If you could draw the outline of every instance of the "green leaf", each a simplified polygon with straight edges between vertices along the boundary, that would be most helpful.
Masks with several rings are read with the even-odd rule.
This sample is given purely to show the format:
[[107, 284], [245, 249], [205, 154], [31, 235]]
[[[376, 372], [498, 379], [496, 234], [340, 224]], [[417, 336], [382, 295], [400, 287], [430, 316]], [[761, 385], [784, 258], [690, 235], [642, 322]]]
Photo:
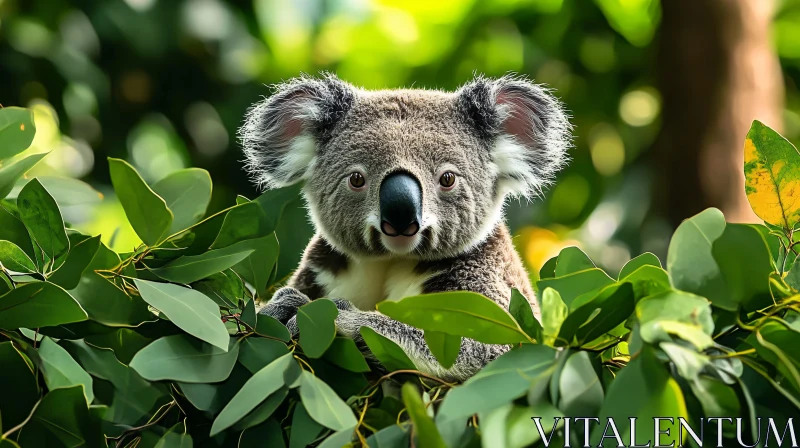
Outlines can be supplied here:
[[562, 249], [558, 257], [556, 266], [554, 272], [554, 277], [560, 277], [577, 272], [596, 267], [589, 257], [580, 249], [574, 246], [572, 246]]
[[[540, 292], [550, 287], [559, 292], [562, 300], [568, 307], [572, 307], [572, 302], [581, 295], [592, 295], [608, 285], [614, 283], [614, 280], [608, 276], [605, 272], [598, 268], [593, 268], [556, 278], [541, 280], [537, 282], [537, 288]], [[542, 307], [543, 312], [545, 307]]]
[[754, 347], [759, 355], [765, 360], [776, 367], [779, 372], [793, 385], [796, 390], [800, 390], [800, 355], [797, 348], [800, 343], [800, 332], [784, 321], [771, 318], [746, 339], [747, 343]]
[[15, 244], [9, 241], [4, 240], [0, 240], [0, 265], [6, 269], [13, 271], [27, 273], [32, 273], [36, 272], [36, 267], [34, 263], [27, 255], [24, 251]]
[[267, 236], [251, 240], [248, 240], [248, 244], [255, 250], [251, 255], [233, 267], [234, 271], [240, 275], [251, 285], [253, 286], [257, 294], [261, 295], [267, 288], [271, 273], [277, 261], [280, 248], [278, 241], [274, 233]]
[[767, 223], [787, 229], [793, 229], [800, 220], [800, 203], [796, 202], [794, 189], [800, 177], [800, 154], [792, 143], [770, 128], [759, 121], [755, 119], [746, 137], [744, 148], [744, 170], [746, 181], [745, 189], [748, 200], [754, 212]]
[[324, 358], [330, 362], [352, 372], [369, 372], [370, 368], [354, 341], [355, 340], [345, 337], [336, 337], [324, 354]]
[[211, 198], [212, 188], [212, 181], [207, 171], [199, 168], [188, 168], [173, 172], [153, 185], [152, 190], [165, 201], [166, 205], [173, 215], [173, 220], [168, 232], [170, 234], [174, 234], [191, 226], [201, 220], [205, 214]]
[[80, 340], [69, 342], [67, 349], [80, 363], [87, 372], [96, 377], [110, 382], [114, 386], [112, 404], [104, 420], [127, 425], [134, 425], [141, 422], [144, 417], [149, 417], [158, 405], [166, 402], [166, 396], [152, 384], [144, 380], [132, 369], [120, 363], [111, 350], [95, 348]]
[[0, 109], [0, 160], [6, 159], [15, 155], [27, 149], [32, 143], [36, 130], [32, 110], [18, 107], [5, 107]]
[[562, 325], [567, 318], [569, 313], [568, 307], [562, 300], [559, 293], [555, 289], [547, 287], [542, 294], [542, 339], [541, 343], [551, 346], [555, 345]]
[[0, 228], [3, 229], [1, 238], [14, 244], [23, 250], [30, 259], [36, 259], [30, 234], [20, 219], [0, 205]]
[[272, 394], [244, 418], [235, 424], [232, 429], [234, 432], [241, 431], [248, 428], [259, 425], [269, 418], [277, 409], [283, 403], [289, 392], [289, 388], [283, 387], [276, 392]]
[[105, 439], [99, 429], [99, 424], [89, 411], [82, 386], [78, 385], [71, 387], [52, 390], [45, 396], [36, 408], [30, 421], [21, 431], [19, 437], [20, 446], [44, 446], [38, 443], [29, 443], [29, 441], [38, 439], [44, 436], [43, 432], [51, 434], [65, 446], [75, 446], [98, 447], [105, 446]]
[[319, 299], [313, 301], [298, 308], [297, 317], [297, 322], [300, 333], [300, 344], [303, 348], [304, 353], [311, 358], [320, 358], [332, 343], [336, 334], [335, 320], [338, 315], [338, 310], [333, 302], [327, 299]]
[[287, 353], [260, 370], [251, 377], [223, 409], [213, 422], [210, 435], [213, 436], [230, 427], [240, 420], [267, 398], [271, 394], [277, 391], [285, 385], [284, 378], [284, 373], [292, 363], [296, 363], [291, 353]]
[[603, 402], [604, 395], [602, 386], [589, 358], [588, 352], [583, 351], [570, 354], [558, 378], [560, 394], [558, 409], [563, 411], [566, 416], [583, 416], [596, 415]]
[[14, 187], [16, 182], [30, 169], [49, 153], [39, 153], [27, 156], [23, 158], [12, 159], [13, 163], [3, 163], [0, 167], [0, 199], [6, 198]]
[[378, 304], [378, 311], [394, 319], [427, 331], [439, 331], [450, 335], [466, 337], [490, 344], [509, 344], [523, 342], [530, 342], [530, 339], [509, 314], [495, 302], [479, 294], [466, 291], [455, 291], [421, 295], [405, 298], [399, 301], [383, 301]]
[[199, 410], [206, 411], [215, 416], [233, 397], [241, 388], [252, 375], [247, 370], [240, 366], [235, 366], [228, 379], [221, 383], [207, 384], [209, 383], [176, 383], [179, 387], [181, 391], [191, 403], [194, 406]]
[[26, 361], [24, 357], [14, 346], [11, 341], [0, 342], [0, 384], [7, 385], [13, 385], [13, 387], [7, 387], [0, 395], [0, 422], [3, 432], [23, 422], [39, 399], [39, 393], [37, 381], [32, 368]]
[[174, 218], [165, 201], [148, 186], [131, 165], [121, 159], [109, 158], [109, 166], [112, 183], [119, 200], [131, 225], [138, 236], [149, 246], [155, 246], [164, 240], [168, 235]]
[[717, 209], [710, 208], [684, 221], [676, 230], [670, 242], [667, 259], [667, 267], [673, 286], [677, 289], [706, 297], [717, 307], [733, 311], [737, 310], [738, 304], [728, 297], [727, 286], [712, 253], [712, 245], [724, 232], [726, 225], [723, 214]]
[[713, 332], [714, 326], [709, 303], [705, 298], [681, 291], [668, 291], [642, 299], [636, 306], [636, 315], [640, 324], [640, 332], [642, 339], [651, 343], [662, 342], [671, 342], [669, 335], [673, 334], [693, 344], [698, 350], [702, 350], [714, 344], [710, 336]]
[[42, 362], [41, 366], [48, 389], [52, 390], [64, 387], [68, 387], [76, 385], [83, 385], [83, 392], [86, 398], [87, 404], [91, 404], [94, 398], [93, 387], [93, 381], [91, 377], [72, 357], [66, 350], [46, 336], [39, 347], [38, 352]]
[[324, 427], [311, 418], [301, 401], [296, 406], [292, 416], [289, 448], [305, 448], [313, 442], [324, 428]]
[[319, 444], [317, 448], [338, 448], [352, 446], [351, 442], [353, 438], [353, 434], [356, 428], [354, 427], [341, 430], [336, 432], [326, 437], [324, 441], [320, 444]]
[[59, 207], [90, 204], [94, 204], [99, 202], [103, 199], [103, 195], [88, 184], [84, 182], [70, 177], [50, 176], [38, 176], [36, 177], [53, 197]]
[[299, 196], [302, 189], [302, 183], [298, 183], [287, 187], [268, 190], [253, 201], [260, 205], [268, 220], [267, 232], [271, 232], [275, 230], [284, 210], [288, 204], [294, 200]]
[[561, 324], [558, 336], [559, 340], [572, 341], [574, 336], [579, 345], [592, 341], [610, 331], [624, 321], [633, 313], [635, 305], [633, 288], [629, 282], [611, 285], [603, 289], [595, 298], [572, 311]]
[[299, 391], [302, 402], [308, 413], [315, 421], [328, 428], [339, 431], [355, 426], [357, 422], [352, 411], [345, 403], [326, 383], [307, 371], [303, 371], [300, 377], [300, 387]]
[[136, 354], [130, 363], [130, 367], [137, 371], [142, 378], [151, 381], [157, 381], [168, 380], [189, 383], [211, 383], [224, 381], [230, 375], [239, 354], [239, 345], [234, 338], [230, 338], [229, 345], [225, 351], [185, 335], [181, 334], [161, 338], [153, 342]]
[[85, 321], [88, 316], [78, 302], [59, 286], [44, 282], [34, 282], [22, 285], [0, 297], [0, 328], [6, 329], [47, 327], [75, 322]]
[[394, 342], [368, 327], [361, 327], [359, 331], [364, 340], [372, 353], [388, 371], [407, 370], [416, 370], [417, 366], [412, 362], [402, 348]]
[[[653, 434], [653, 417], [673, 418], [674, 424], [662, 421], [661, 426], [662, 430], [671, 429], [670, 433], [674, 435], [679, 433], [678, 418], [688, 419], [688, 414], [680, 386], [669, 374], [650, 348], [645, 347], [625, 368], [620, 370], [607, 392], [598, 416], [603, 423], [612, 418], [617, 422], [626, 422], [617, 426], [621, 440], [643, 445], [652, 440]], [[596, 425], [591, 434], [591, 446], [599, 446], [605, 425]], [[631, 425], [627, 423], [630, 417], [637, 418], [635, 425], [635, 438], [631, 438]], [[660, 441], [652, 441], [663, 445], [668, 443], [668, 437], [662, 437]], [[607, 446], [617, 446], [612, 437], [601, 441], [615, 444]]]
[[546, 279], [555, 277], [555, 270], [559, 256], [555, 256], [546, 261], [542, 267], [539, 272], [539, 279]]
[[393, 425], [384, 428], [367, 438], [367, 445], [371, 448], [405, 448], [411, 446], [410, 439], [410, 431], [397, 425]]
[[279, 448], [285, 448], [286, 446], [283, 437], [283, 432], [279, 423], [274, 419], [270, 419], [258, 426], [247, 429], [241, 435], [239, 441], [238, 448], [256, 448], [260, 447]]
[[188, 434], [169, 431], [159, 439], [154, 448], [193, 448], [193, 442], [192, 437]]
[[659, 267], [651, 265], [643, 265], [630, 274], [626, 275], [622, 281], [631, 283], [633, 287], [634, 297], [637, 301], [642, 298], [672, 289], [669, 276], [667, 272]]
[[435, 331], [424, 331], [424, 338], [430, 350], [441, 366], [446, 369], [451, 367], [454, 363], [460, 351], [461, 343], [461, 337]]
[[455, 420], [464, 419], [476, 413], [488, 411], [507, 403], [526, 393], [535, 377], [554, 365], [556, 351], [549, 347], [541, 345], [524, 344], [502, 355], [490, 363], [462, 385], [455, 388], [446, 395], [437, 416], [437, 422], [445, 422]]
[[229, 336], [224, 324], [221, 319], [219, 310], [215, 303], [201, 293], [194, 290], [176, 285], [136, 279], [134, 281], [142, 298], [149, 304], [163, 313], [177, 326], [192, 335], [226, 351], [228, 350]]
[[[727, 224], [723, 233], [713, 244], [712, 253], [727, 286], [726, 300], [739, 304], [747, 311], [753, 311], [767, 306], [773, 303], [769, 287], [768, 277], [775, 269], [770, 252], [762, 234], [753, 226], [741, 224]], [[710, 298], [716, 306], [718, 302]]]
[[260, 335], [279, 339], [286, 342], [290, 342], [291, 335], [286, 327], [276, 319], [270, 316], [262, 314], [256, 314], [256, 325], [255, 332]]
[[247, 337], [242, 340], [239, 359], [239, 362], [252, 373], [256, 373], [288, 352], [287, 346], [283, 343], [279, 341], [269, 339], [253, 337]]
[[242, 279], [231, 269], [227, 269], [220, 272], [215, 273], [198, 282], [192, 284], [192, 288], [201, 292], [216, 302], [220, 307], [237, 308], [239, 300], [243, 299], [245, 295], [245, 288]]
[[248, 240], [235, 245], [216, 250], [212, 250], [201, 255], [183, 256], [161, 267], [150, 269], [155, 274], [165, 280], [172, 282], [186, 284], [195, 282], [232, 267], [246, 258], [255, 251]]
[[70, 247], [63, 220], [57, 205], [53, 198], [37, 179], [33, 179], [24, 186], [17, 199], [17, 204], [22, 222], [30, 232], [39, 249], [45, 254], [47, 266], [39, 266], [44, 271], [52, 268], [51, 263], [57, 268], [59, 264], [58, 259], [62, 262]]
[[543, 329], [540, 322], [535, 318], [531, 304], [528, 301], [517, 289], [512, 289], [512, 293], [509, 308], [509, 312], [519, 325], [529, 337], [537, 341], [541, 341]]
[[620, 281], [634, 273], [635, 271], [644, 266], [654, 266], [660, 268], [662, 267], [661, 263], [657, 256], [649, 252], [647, 252], [632, 259], [625, 264], [621, 270], [618, 277]]
[[435, 448], [446, 448], [447, 446], [438, 431], [432, 419], [428, 416], [424, 405], [415, 386], [410, 382], [403, 385], [401, 392], [409, 416], [413, 422], [415, 435], [420, 446]]
[[114, 331], [97, 335], [88, 336], [84, 339], [87, 343], [100, 348], [106, 348], [112, 350], [120, 362], [124, 364], [129, 365], [134, 356], [142, 349], [152, 342], [152, 340], [141, 335], [132, 329], [126, 328], [119, 328]]
[[249, 202], [232, 208], [225, 216], [222, 225], [216, 238], [211, 245], [212, 249], [223, 248], [241, 241], [267, 236], [273, 231], [269, 229], [268, 220], [263, 210], [257, 203]]
[[78, 286], [83, 273], [90, 264], [98, 250], [100, 246], [100, 235], [94, 237], [88, 238], [74, 245], [71, 249], [63, 265], [47, 279], [49, 281], [58, 285], [68, 290], [73, 289]]

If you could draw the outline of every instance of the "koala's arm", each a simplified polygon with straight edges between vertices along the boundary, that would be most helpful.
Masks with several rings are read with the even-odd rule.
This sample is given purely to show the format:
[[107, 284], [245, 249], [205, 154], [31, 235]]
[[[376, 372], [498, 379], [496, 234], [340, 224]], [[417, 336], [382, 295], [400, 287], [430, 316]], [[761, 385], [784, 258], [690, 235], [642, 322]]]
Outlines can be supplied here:
[[[530, 284], [521, 263], [512, 246], [507, 230], [501, 225], [485, 242], [467, 253], [457, 257], [436, 261], [419, 263], [418, 269], [436, 273], [423, 284], [423, 293], [465, 290], [481, 293], [507, 310], [512, 286], [518, 288], [530, 301], [538, 318], [538, 311]], [[424, 339], [423, 331], [392, 319], [376, 311], [361, 311], [346, 300], [333, 298], [340, 311], [336, 323], [339, 333], [355, 340], [359, 346], [366, 347], [360, 333], [360, 327], [369, 327], [399, 345], [420, 370], [446, 380], [464, 381], [511, 347], [503, 345], [489, 345], [463, 337], [459, 354], [453, 366], [447, 369], [443, 368], [431, 353]], [[293, 334], [297, 334], [296, 308], [312, 300], [325, 295], [320, 286], [315, 280], [315, 272], [319, 272], [326, 263], [328, 268], [335, 266], [334, 254], [330, 253], [325, 245], [310, 246], [299, 269], [290, 282], [290, 286], [279, 290], [272, 299], [260, 312], [274, 316], [286, 324]]]

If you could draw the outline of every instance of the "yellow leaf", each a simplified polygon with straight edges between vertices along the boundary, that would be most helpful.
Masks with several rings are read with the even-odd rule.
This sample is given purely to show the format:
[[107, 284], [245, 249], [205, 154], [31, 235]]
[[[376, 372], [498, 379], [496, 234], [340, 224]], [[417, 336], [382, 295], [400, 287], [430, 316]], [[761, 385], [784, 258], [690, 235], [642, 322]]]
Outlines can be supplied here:
[[754, 121], [746, 138], [744, 148], [744, 171], [746, 179], [745, 191], [749, 202], [754, 212], [767, 223], [791, 230], [800, 220], [800, 155], [794, 145], [772, 129], [758, 121]]

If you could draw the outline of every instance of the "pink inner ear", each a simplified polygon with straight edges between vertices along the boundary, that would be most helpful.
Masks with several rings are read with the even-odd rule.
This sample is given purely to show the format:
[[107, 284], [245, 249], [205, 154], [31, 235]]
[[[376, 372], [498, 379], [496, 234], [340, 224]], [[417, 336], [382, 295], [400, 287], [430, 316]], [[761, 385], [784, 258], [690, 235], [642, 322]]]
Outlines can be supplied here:
[[537, 123], [533, 122], [537, 119], [531, 101], [516, 93], [507, 91], [498, 93], [496, 99], [496, 104], [505, 106], [508, 110], [508, 114], [503, 124], [505, 132], [517, 138], [519, 142], [525, 145], [531, 145], [535, 142], [533, 137]]
[[303, 132], [303, 122], [301, 118], [291, 117], [286, 120], [283, 126], [283, 130], [281, 138], [285, 141], [293, 139], [298, 136]]

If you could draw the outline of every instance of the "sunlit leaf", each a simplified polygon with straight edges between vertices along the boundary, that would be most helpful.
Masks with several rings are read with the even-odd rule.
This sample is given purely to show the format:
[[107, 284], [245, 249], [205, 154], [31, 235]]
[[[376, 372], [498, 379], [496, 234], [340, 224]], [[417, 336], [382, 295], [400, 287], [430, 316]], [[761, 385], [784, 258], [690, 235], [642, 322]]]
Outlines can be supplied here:
[[62, 263], [70, 248], [70, 243], [65, 230], [64, 222], [59, 209], [55, 201], [49, 193], [37, 179], [33, 179], [23, 187], [17, 199], [17, 204], [22, 222], [30, 232], [37, 246], [46, 257], [43, 264], [40, 268], [44, 271], [56, 269]]
[[207, 171], [199, 168], [188, 168], [173, 172], [157, 182], [152, 186], [152, 190], [163, 199], [174, 217], [168, 232], [172, 234], [187, 228], [201, 220], [205, 214], [211, 198], [212, 188], [212, 181]]
[[12, 271], [27, 273], [32, 273], [36, 272], [36, 267], [34, 263], [27, 255], [24, 251], [15, 244], [9, 241], [0, 240], [0, 263], [3, 267]]
[[534, 315], [531, 303], [516, 289], [512, 289], [512, 293], [509, 308], [509, 312], [526, 334], [535, 340], [540, 341], [542, 336], [542, 327], [540, 323]]
[[416, 437], [420, 446], [435, 448], [446, 448], [446, 445], [432, 419], [427, 415], [424, 404], [416, 388], [410, 381], [402, 387], [401, 393], [409, 415], [413, 423]]
[[371, 328], [364, 326], [360, 328], [360, 333], [362, 337], [372, 353], [380, 362], [383, 367], [390, 371], [403, 370], [417, 370], [416, 366], [411, 360], [401, 347], [391, 340], [378, 333]]
[[155, 246], [168, 236], [174, 218], [165, 201], [154, 192], [144, 181], [130, 164], [120, 159], [109, 158], [109, 166], [111, 178], [115, 191], [130, 223], [134, 230], [144, 243], [150, 246]]
[[29, 109], [17, 107], [5, 107], [0, 109], [0, 160], [6, 159], [19, 153], [29, 147], [33, 140], [36, 131], [33, 116], [33, 112]]
[[18, 179], [20, 179], [24, 174], [41, 160], [41, 159], [49, 153], [39, 153], [20, 158], [12, 159], [12, 162], [4, 162], [0, 167], [0, 199], [5, 198], [10, 193]]

